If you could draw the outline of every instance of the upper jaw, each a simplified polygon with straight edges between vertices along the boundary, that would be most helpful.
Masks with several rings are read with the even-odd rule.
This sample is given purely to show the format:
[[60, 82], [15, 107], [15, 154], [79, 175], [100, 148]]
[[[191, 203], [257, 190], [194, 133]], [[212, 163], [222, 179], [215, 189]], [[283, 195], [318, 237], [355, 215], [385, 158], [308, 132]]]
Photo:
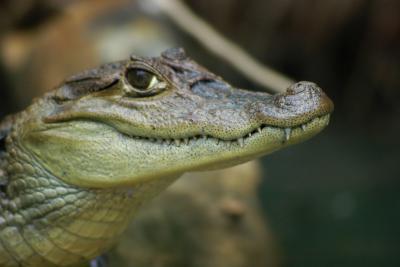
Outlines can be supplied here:
[[[317, 126], [322, 130], [329, 122], [329, 115], [333, 110], [333, 103], [316, 84], [308, 82], [300, 82], [289, 87], [285, 93], [275, 95], [261, 94], [231, 88], [231, 92], [238, 94], [232, 98], [238, 99], [242, 96], [247, 99], [247, 103], [240, 107], [247, 112], [244, 119], [239, 112], [229, 112], [229, 108], [222, 103], [218, 104], [221, 112], [228, 113], [229, 116], [211, 112], [214, 105], [211, 100], [205, 104], [196, 116], [190, 118], [198, 118], [190, 121], [194, 123], [188, 126], [186, 122], [175, 125], [170, 125], [172, 130], [167, 134], [163, 133], [160, 126], [155, 126], [155, 131], [151, 131], [147, 134], [132, 132], [128, 129], [124, 132], [131, 137], [161, 144], [174, 144], [179, 146], [183, 144], [188, 144], [199, 139], [205, 140], [210, 139], [219, 142], [231, 142], [238, 143], [241, 147], [244, 140], [251, 137], [267, 128], [275, 128], [280, 130], [283, 134], [283, 142], [289, 141], [295, 132], [299, 134], [306, 134], [307, 126], [318, 121]], [[228, 123], [226, 117], [229, 117], [230, 123]], [[295, 131], [298, 129], [302, 131]]]
[[168, 138], [160, 137], [157, 138], [128, 135], [129, 138], [133, 138], [142, 142], [151, 142], [160, 145], [164, 145], [185, 146], [200, 142], [206, 143], [227, 144], [232, 144], [237, 145], [240, 147], [244, 147], [247, 142], [255, 138], [259, 138], [260, 135], [265, 132], [269, 132], [273, 131], [275, 135], [280, 132], [281, 137], [280, 139], [282, 144], [293, 141], [293, 139], [301, 137], [301, 135], [307, 136], [310, 131], [318, 132], [327, 126], [331, 115], [327, 114], [316, 118], [302, 124], [291, 127], [277, 127], [265, 124], [259, 126], [243, 135], [241, 135], [228, 139], [223, 139], [214, 135], [201, 134], [197, 135], [187, 136], [183, 138], [175, 137]]
[[[282, 129], [290, 138], [290, 132], [295, 128], [301, 128], [315, 118], [326, 116], [333, 111], [333, 103], [316, 84], [308, 82], [300, 82], [291, 86], [284, 93], [273, 96], [263, 93], [258, 93], [230, 88], [211, 88], [218, 94], [224, 92], [227, 96], [223, 99], [209, 99], [198, 104], [195, 100], [204, 100], [206, 95], [197, 95], [197, 99], [183, 98], [166, 97], [165, 101], [159, 100], [148, 106], [123, 107], [105, 99], [99, 100], [91, 98], [79, 101], [71, 107], [46, 117], [44, 121], [50, 123], [77, 120], [91, 120], [107, 124], [123, 134], [137, 138], [142, 138], [157, 142], [176, 143], [187, 143], [189, 139], [206, 138], [213, 138], [225, 141], [237, 141], [250, 136], [266, 127], [273, 127]], [[167, 101], [174, 101], [179, 103], [172, 103], [181, 110], [165, 110]], [[100, 109], [96, 109], [99, 103], [106, 107], [110, 102], [114, 107], [110, 112]], [[169, 112], [177, 118], [171, 117], [171, 121], [166, 120], [161, 123], [155, 123]], [[148, 109], [154, 109], [152, 116], [148, 116]], [[140, 120], [147, 118], [141, 126]]]

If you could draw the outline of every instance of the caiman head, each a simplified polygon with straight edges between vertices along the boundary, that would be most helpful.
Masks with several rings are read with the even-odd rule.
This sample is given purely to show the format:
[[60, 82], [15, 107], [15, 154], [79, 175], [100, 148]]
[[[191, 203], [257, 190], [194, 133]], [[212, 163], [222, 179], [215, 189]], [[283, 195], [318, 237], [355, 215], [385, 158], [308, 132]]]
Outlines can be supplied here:
[[35, 103], [26, 114], [27, 119], [20, 126], [20, 145], [36, 158], [37, 162], [61, 180], [76, 186], [95, 188], [130, 186], [149, 180], [180, 175], [184, 172], [219, 168], [238, 164], [305, 140], [320, 132], [328, 123], [334, 105], [316, 84], [308, 82], [299, 82], [288, 88], [286, 92], [274, 95], [260, 92], [253, 92], [235, 88], [216, 75], [208, 71], [186, 56], [183, 49], [169, 49], [156, 58], [145, 58], [133, 56], [128, 60], [105, 65], [69, 78], [57, 89]]

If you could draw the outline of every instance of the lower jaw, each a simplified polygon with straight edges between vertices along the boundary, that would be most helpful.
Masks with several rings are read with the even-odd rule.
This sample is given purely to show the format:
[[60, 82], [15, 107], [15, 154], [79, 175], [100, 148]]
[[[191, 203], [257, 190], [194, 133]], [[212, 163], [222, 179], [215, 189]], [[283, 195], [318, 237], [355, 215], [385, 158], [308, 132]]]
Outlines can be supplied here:
[[197, 140], [197, 141], [193, 150], [196, 150], [196, 147], [206, 146], [209, 150], [215, 152], [209, 154], [207, 159], [196, 170], [210, 170], [228, 167], [242, 163], [271, 153], [291, 145], [305, 141], [316, 135], [326, 127], [329, 122], [329, 115], [325, 115], [314, 119], [303, 125], [290, 128], [290, 133], [289, 137], [287, 128], [283, 128], [268, 126], [263, 127], [260, 132], [258, 132], [250, 137], [245, 138], [241, 141], [222, 141], [214, 138], [210, 138], [207, 140]]

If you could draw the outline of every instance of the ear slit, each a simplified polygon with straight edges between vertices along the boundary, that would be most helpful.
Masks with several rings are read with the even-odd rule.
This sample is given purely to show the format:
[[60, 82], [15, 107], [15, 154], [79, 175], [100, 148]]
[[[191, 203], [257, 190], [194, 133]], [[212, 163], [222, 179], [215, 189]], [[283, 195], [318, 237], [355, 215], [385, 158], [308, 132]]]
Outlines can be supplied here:
[[52, 97], [55, 101], [59, 103], [75, 100], [94, 92], [98, 92], [106, 90], [116, 85], [119, 81], [119, 77], [112, 77], [108, 80], [103, 81], [99, 79], [85, 79], [80, 81], [68, 82], [61, 86], [55, 93]]
[[50, 98], [54, 99], [57, 103], [61, 103], [67, 101], [75, 100], [93, 92], [96, 92], [108, 89], [114, 85], [120, 80], [121, 76], [125, 69], [126, 61], [119, 61], [121, 62], [110, 63], [99, 67], [99, 68], [87, 70], [72, 76], [66, 79], [50, 97]]

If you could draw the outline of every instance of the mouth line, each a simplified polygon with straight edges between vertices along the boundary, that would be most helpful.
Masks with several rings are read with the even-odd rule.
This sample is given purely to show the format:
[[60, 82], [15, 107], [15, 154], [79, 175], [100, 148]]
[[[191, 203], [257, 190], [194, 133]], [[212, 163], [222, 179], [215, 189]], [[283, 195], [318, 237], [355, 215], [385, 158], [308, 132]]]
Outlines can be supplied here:
[[282, 142], [284, 143], [289, 141], [291, 137], [292, 132], [300, 128], [303, 132], [307, 131], [307, 126], [311, 124], [315, 121], [319, 119], [327, 119], [327, 124], [329, 121], [329, 113], [321, 116], [316, 117], [302, 124], [291, 127], [282, 127], [274, 126], [266, 124], [262, 124], [253, 130], [249, 132], [243, 136], [238, 138], [227, 140], [223, 139], [210, 135], [197, 135], [189, 137], [183, 138], [158, 138], [138, 136], [134, 136], [123, 133], [122, 134], [130, 138], [134, 139], [153, 143], [161, 145], [176, 145], [174, 146], [188, 145], [192, 142], [198, 141], [200, 140], [207, 141], [207, 140], [216, 142], [217, 144], [224, 143], [231, 143], [243, 147], [246, 140], [255, 137], [263, 132], [269, 129], [275, 129], [281, 130], [284, 135]]

